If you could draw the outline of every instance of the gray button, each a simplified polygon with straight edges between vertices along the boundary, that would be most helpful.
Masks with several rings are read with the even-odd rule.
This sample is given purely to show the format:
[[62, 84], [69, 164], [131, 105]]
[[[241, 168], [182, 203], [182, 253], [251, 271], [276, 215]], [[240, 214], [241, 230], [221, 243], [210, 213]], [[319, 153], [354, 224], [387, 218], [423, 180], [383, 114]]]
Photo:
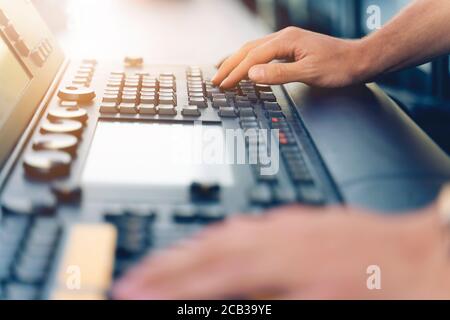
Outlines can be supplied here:
[[270, 85], [262, 84], [256, 84], [255, 86], [258, 91], [267, 92], [272, 92], [272, 90]]
[[267, 111], [281, 111], [281, 108], [277, 102], [274, 102], [264, 101], [264, 105], [263, 108]]
[[146, 95], [155, 95], [156, 93], [156, 89], [154, 88], [142, 88], [141, 90], [141, 94]]
[[239, 116], [242, 117], [254, 117], [255, 115], [255, 114], [252, 108], [240, 108], [239, 111]]
[[118, 88], [122, 87], [122, 81], [118, 80], [111, 80], [107, 82], [107, 87], [110, 88]]
[[204, 96], [202, 92], [190, 92], [189, 95], [190, 98], [199, 98], [204, 100]]
[[175, 106], [176, 104], [176, 99], [172, 98], [174, 97], [168, 96], [167, 95], [165, 96], [160, 94], [159, 97], [159, 104], [162, 105], [170, 105]]
[[122, 102], [123, 103], [136, 104], [137, 100], [137, 96], [135, 95], [123, 95], [121, 100]]
[[146, 104], [157, 104], [157, 100], [156, 95], [147, 95], [141, 94], [140, 101], [141, 103]]
[[119, 112], [122, 114], [137, 114], [138, 112], [138, 110], [135, 104], [133, 103], [121, 103], [119, 106]]
[[177, 111], [173, 105], [162, 105], [158, 106], [159, 115], [176, 115], [177, 113]]
[[155, 81], [143, 81], [142, 84], [142, 88], [149, 88], [156, 89], [157, 87], [157, 82]]
[[101, 104], [100, 109], [100, 113], [113, 113], [113, 114], [118, 112], [117, 104], [113, 102], [105, 102]]
[[213, 98], [213, 102], [212, 103], [214, 108], [228, 107], [229, 105], [227, 100], [222, 98]]
[[189, 98], [189, 103], [190, 105], [194, 105], [200, 108], [207, 108], [208, 105], [206, 100], [202, 97], [203, 98], [199, 98], [191, 97], [193, 98]]
[[296, 192], [292, 188], [286, 187], [276, 187], [274, 191], [274, 196], [275, 200], [279, 203], [285, 204], [286, 203], [291, 203], [296, 202], [297, 198]]
[[122, 90], [123, 96], [136, 96], [138, 95], [138, 91], [135, 87], [134, 89], [128, 88], [124, 88], [123, 92]]
[[201, 115], [200, 111], [197, 106], [188, 105], [190, 106], [185, 106], [182, 110], [182, 115], [187, 116], [192, 116], [197, 117]]
[[271, 190], [269, 186], [265, 184], [260, 184], [253, 188], [250, 193], [250, 198], [251, 202], [255, 204], [266, 205], [271, 203], [272, 199], [272, 194]]
[[276, 98], [274, 94], [273, 93], [265, 92], [261, 92], [260, 95], [260, 99], [264, 101], [268, 101], [275, 102], [276, 100]]
[[219, 116], [224, 117], [233, 117], [233, 118], [237, 116], [235, 111], [234, 108], [228, 107], [220, 107], [219, 114]]
[[141, 114], [154, 115], [157, 113], [157, 109], [155, 105], [153, 104], [142, 104], [138, 107], [139, 109], [139, 113]]
[[103, 97], [102, 102], [106, 102], [119, 103], [120, 101], [120, 95], [116, 94], [105, 94]]

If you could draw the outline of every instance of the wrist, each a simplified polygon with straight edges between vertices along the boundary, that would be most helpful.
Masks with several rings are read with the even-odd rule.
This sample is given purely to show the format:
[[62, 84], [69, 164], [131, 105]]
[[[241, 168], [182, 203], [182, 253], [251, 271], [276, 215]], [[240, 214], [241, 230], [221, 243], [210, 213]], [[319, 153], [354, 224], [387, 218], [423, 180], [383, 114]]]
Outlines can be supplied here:
[[381, 52], [382, 48], [382, 44], [376, 44], [374, 39], [366, 38], [361, 38], [363, 39], [354, 40], [352, 46], [353, 44], [353, 53], [351, 56], [351, 61], [353, 72], [353, 78], [355, 79], [355, 83], [358, 82], [371, 82], [377, 76], [385, 71], [383, 65]]

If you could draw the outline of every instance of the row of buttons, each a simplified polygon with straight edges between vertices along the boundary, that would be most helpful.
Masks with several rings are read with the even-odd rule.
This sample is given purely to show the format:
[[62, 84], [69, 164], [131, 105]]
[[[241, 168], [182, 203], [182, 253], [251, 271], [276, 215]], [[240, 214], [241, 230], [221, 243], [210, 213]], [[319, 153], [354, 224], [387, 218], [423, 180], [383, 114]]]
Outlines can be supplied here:
[[[37, 66], [42, 67], [48, 59], [53, 51], [53, 47], [49, 39], [45, 39], [31, 52], [30, 56], [32, 60]], [[22, 45], [25, 46], [25, 44]]]
[[24, 57], [28, 57], [29, 53], [30, 55], [30, 50], [23, 39], [17, 31], [14, 26], [4, 12], [0, 9], [0, 26], [8, 39], [13, 43], [14, 43], [14, 46], [19, 53]]
[[47, 278], [48, 272], [55, 253], [57, 243], [60, 236], [60, 226], [56, 219], [51, 217], [36, 217], [32, 218], [26, 215], [18, 215], [5, 211], [0, 230], [0, 299], [26, 300], [40, 298], [39, 294]]
[[203, 75], [202, 71], [200, 67], [191, 66], [187, 70], [186, 75], [188, 94], [188, 100], [190, 106], [196, 106], [199, 108], [207, 108], [208, 106], [206, 98], [204, 94], [203, 79]]
[[73, 86], [77, 86], [90, 87], [95, 72], [96, 64], [97, 66], [97, 61], [93, 59], [85, 59], [82, 64], [78, 69], [72, 81]]
[[155, 115], [153, 114], [172, 115], [176, 115], [177, 96], [176, 79], [174, 75], [170, 73], [161, 73], [158, 78], [145, 74], [137, 74], [133, 76], [128, 76], [121, 72], [112, 72], [108, 81], [100, 108], [100, 113], [144, 114]]
[[[32, 145], [33, 151], [25, 155], [23, 164], [25, 172], [29, 177], [40, 180], [48, 180], [63, 177], [69, 175], [72, 161], [76, 156], [76, 151], [78, 147], [82, 133], [88, 120], [88, 114], [86, 109], [78, 107], [82, 104], [93, 99], [96, 95], [89, 89], [85, 89], [77, 87], [67, 87], [61, 89], [58, 94], [60, 101], [59, 106], [48, 111], [47, 118], [42, 124], [39, 131], [40, 135], [34, 138]], [[95, 70], [95, 62], [90, 60], [85, 60], [77, 72], [89, 72], [91, 78]]]
[[157, 214], [153, 211], [128, 211], [111, 214], [106, 214], [107, 221], [115, 226], [118, 232], [118, 238], [116, 252], [115, 276], [117, 277], [122, 273], [132, 264], [138, 260], [150, 250], [160, 248], [187, 235], [183, 234], [183, 230], [194, 230], [202, 225], [221, 221], [225, 219], [226, 215], [224, 211], [217, 207], [202, 208], [186, 207], [181, 207], [174, 210], [172, 215], [172, 219], [175, 224], [170, 227], [177, 230], [176, 235], [171, 235], [171, 230], [165, 229], [160, 231], [160, 226], [155, 223], [158, 218]]

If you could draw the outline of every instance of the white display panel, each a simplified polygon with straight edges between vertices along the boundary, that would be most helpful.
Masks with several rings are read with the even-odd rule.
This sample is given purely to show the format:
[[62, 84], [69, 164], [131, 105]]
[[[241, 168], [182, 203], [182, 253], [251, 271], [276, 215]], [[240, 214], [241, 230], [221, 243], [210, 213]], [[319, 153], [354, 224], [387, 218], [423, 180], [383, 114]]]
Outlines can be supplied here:
[[223, 140], [224, 136], [223, 129], [219, 126], [201, 126], [161, 123], [135, 122], [113, 122], [99, 121], [83, 173], [82, 184], [86, 186], [120, 186], [147, 187], [151, 186], [164, 187], [172, 186], [179, 187], [189, 186], [194, 182], [219, 184], [224, 187], [233, 185], [233, 176], [231, 166], [221, 161], [213, 162], [206, 160], [201, 156], [211, 151], [211, 138], [208, 142], [204, 137], [218, 137]]

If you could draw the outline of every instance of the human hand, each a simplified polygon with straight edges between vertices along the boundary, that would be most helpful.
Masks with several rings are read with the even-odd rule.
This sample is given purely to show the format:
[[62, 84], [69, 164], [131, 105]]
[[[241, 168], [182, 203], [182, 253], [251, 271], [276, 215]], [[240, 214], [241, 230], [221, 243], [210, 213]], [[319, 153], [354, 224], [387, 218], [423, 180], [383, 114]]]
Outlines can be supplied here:
[[[277, 209], [263, 216], [239, 217], [207, 229], [193, 239], [169, 250], [145, 259], [116, 284], [113, 290], [113, 297], [120, 299], [208, 299], [238, 297], [287, 299], [361, 298], [450, 298], [450, 276], [445, 245], [439, 232], [439, 224], [434, 214], [414, 214], [400, 217], [372, 215], [359, 211], [343, 208], [315, 209], [295, 206]], [[369, 290], [367, 286], [367, 268], [372, 265], [378, 265], [381, 271], [381, 290]]]
[[[229, 88], [234, 86], [241, 80], [247, 77], [257, 83], [272, 84], [279, 84], [298, 81], [314, 86], [325, 87], [340, 87], [350, 85], [363, 80], [367, 77], [362, 41], [341, 39], [336, 38], [308, 31], [294, 27], [289, 27], [280, 31], [257, 40], [249, 42], [233, 55], [220, 64], [219, 70], [212, 81], [215, 85], [219, 85], [224, 88]], [[284, 63], [268, 63], [276, 59], [285, 59]]]

